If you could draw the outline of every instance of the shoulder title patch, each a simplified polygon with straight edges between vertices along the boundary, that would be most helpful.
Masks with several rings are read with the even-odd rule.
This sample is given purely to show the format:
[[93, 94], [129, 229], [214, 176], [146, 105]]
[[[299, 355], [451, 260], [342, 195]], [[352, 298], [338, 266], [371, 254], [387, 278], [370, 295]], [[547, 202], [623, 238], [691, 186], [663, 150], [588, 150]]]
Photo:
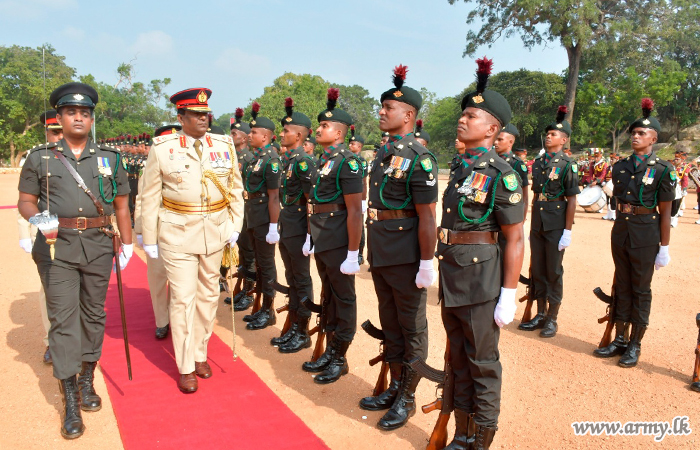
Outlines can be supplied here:
[[577, 164], [572, 164], [571, 167], [573, 173], [577, 173], [578, 172], [578, 168]]
[[302, 172], [306, 172], [307, 171], [309, 167], [307, 161], [302, 161], [299, 163], [299, 167]]
[[348, 166], [349, 166], [351, 170], [356, 171], [359, 169], [359, 165], [357, 161], [353, 159], [348, 161]]
[[515, 173], [511, 173], [507, 175], [502, 179], [507, 190], [511, 191], [515, 191], [518, 187], [518, 182], [517, 177]]
[[678, 178], [677, 172], [674, 170], [670, 172], [670, 178], [672, 181], [676, 181]]
[[426, 158], [421, 161], [421, 165], [426, 172], [431, 172], [433, 167], [432, 162], [430, 158]]
[[279, 170], [279, 163], [277, 162], [272, 162], [271, 165], [271, 169], [273, 173], [277, 173]]

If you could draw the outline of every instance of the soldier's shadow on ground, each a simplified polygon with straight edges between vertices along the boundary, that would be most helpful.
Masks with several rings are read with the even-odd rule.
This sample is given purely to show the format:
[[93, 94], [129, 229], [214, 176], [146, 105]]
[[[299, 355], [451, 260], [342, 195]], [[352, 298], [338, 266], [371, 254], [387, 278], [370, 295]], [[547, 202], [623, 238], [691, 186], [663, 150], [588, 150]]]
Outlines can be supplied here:
[[[304, 362], [310, 360], [317, 336], [312, 336], [312, 347], [293, 354], [282, 354], [270, 344], [270, 339], [279, 336], [280, 329], [275, 326], [262, 330], [252, 331], [245, 329], [246, 324], [242, 319], [244, 315], [252, 313], [250, 309], [244, 312], [236, 312], [236, 332], [238, 342], [243, 344], [255, 354], [257, 358], [268, 361], [278, 379], [287, 386], [308, 398], [314, 405], [331, 409], [363, 426], [374, 428], [385, 411], [374, 412], [361, 410], [358, 405], [360, 398], [371, 395], [374, 386], [352, 373], [352, 367], [366, 362], [353, 360], [352, 346], [377, 345], [375, 340], [367, 335], [358, 327], [358, 331], [348, 353], [350, 368], [350, 373], [341, 377], [338, 382], [327, 385], [321, 385], [314, 383], [311, 373], [304, 372], [301, 367]], [[389, 432], [405, 441], [410, 448], [424, 449], [430, 437], [425, 431], [414, 425], [410, 421], [398, 430]], [[220, 303], [217, 313], [217, 319], [220, 325], [230, 330], [232, 325], [232, 320], [230, 306]], [[281, 328], [287, 313], [277, 314], [277, 326]], [[275, 303], [276, 307], [282, 306], [287, 299], [278, 294]], [[350, 387], [351, 395], [346, 395], [343, 391]], [[377, 376], [379, 373], [379, 366], [375, 366]], [[420, 402], [416, 413], [420, 414]], [[315, 318], [315, 314], [312, 319], [312, 325]], [[366, 416], [366, 420], [361, 419]]]
[[58, 413], [61, 409], [61, 399], [57, 380], [53, 376], [52, 366], [43, 363], [43, 356], [45, 349], [43, 342], [44, 330], [41, 319], [39, 302], [40, 298], [39, 291], [30, 293], [23, 293], [20, 298], [12, 302], [10, 306], [10, 318], [17, 327], [9, 331], [6, 338], [8, 346], [17, 352], [16, 361], [28, 365], [34, 373], [40, 390], [44, 396], [47, 403], [53, 405]]

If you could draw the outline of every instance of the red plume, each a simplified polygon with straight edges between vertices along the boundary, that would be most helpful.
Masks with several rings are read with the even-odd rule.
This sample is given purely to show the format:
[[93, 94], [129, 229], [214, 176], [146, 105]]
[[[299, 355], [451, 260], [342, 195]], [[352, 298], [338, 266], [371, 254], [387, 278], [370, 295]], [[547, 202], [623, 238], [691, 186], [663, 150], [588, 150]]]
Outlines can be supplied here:
[[258, 102], [254, 102], [253, 101], [251, 114], [254, 121], [257, 117], [260, 109], [260, 105]]
[[486, 90], [488, 79], [492, 71], [493, 64], [493, 60], [489, 60], [485, 55], [483, 58], [475, 60], [478, 66], [476, 71], [477, 79], [476, 90], [478, 94], [482, 93]]
[[335, 108], [339, 94], [339, 89], [335, 88], [329, 88], [327, 92], [327, 108], [328, 110], [332, 110]]
[[241, 108], [236, 108], [235, 113], [235, 117], [239, 122], [241, 118], [242, 118], [244, 114], [244, 110]]
[[641, 105], [643, 113], [644, 118], [648, 118], [650, 115], [654, 107], [654, 103], [652, 99], [650, 98], [643, 98], [641, 102]]
[[285, 100], [285, 109], [287, 117], [291, 117], [293, 113], [293, 109], [294, 103], [293, 99], [291, 97], [287, 97]]
[[274, 142], [276, 141], [277, 137], [276, 135], [273, 135], [271, 141]]
[[354, 133], [355, 129], [355, 126], [353, 125], [352, 124], [350, 128]]
[[568, 111], [567, 107], [563, 105], [559, 106], [556, 118], [556, 123], [561, 123], [564, 119]]
[[405, 81], [406, 75], [408, 71], [408, 67], [403, 65], [399, 65], [394, 68], [393, 82], [396, 88], [399, 89], [402, 87]]
[[416, 126], [420, 129], [422, 129], [423, 125], [423, 121], [422, 119], [418, 119], [416, 122]]

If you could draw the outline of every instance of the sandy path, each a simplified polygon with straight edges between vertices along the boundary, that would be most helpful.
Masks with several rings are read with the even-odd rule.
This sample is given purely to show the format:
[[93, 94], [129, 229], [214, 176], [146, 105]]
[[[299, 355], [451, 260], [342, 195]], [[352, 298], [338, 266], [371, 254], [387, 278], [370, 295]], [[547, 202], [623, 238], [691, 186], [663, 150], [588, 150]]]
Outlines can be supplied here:
[[[672, 231], [671, 266], [656, 273], [653, 284], [654, 298], [650, 325], [645, 337], [640, 365], [634, 369], [620, 369], [614, 360], [600, 361], [591, 355], [604, 329], [595, 320], [604, 314], [604, 306], [590, 291], [598, 285], [609, 291], [613, 270], [609, 239], [611, 223], [600, 220], [601, 215], [577, 212], [572, 245], [565, 258], [565, 296], [559, 319], [559, 335], [546, 341], [533, 334], [516, 330], [524, 307], [520, 305], [515, 322], [503, 330], [500, 349], [504, 370], [503, 398], [499, 429], [492, 448], [549, 449], [644, 449], [649, 448], [700, 449], [700, 439], [696, 430], [688, 437], [668, 437], [656, 445], [651, 436], [621, 437], [576, 437], [571, 428], [572, 421], [670, 421], [676, 416], [689, 416], [691, 429], [700, 426], [700, 396], [688, 389], [698, 331], [694, 319], [700, 308], [695, 292], [700, 243], [700, 226], [694, 225], [698, 212], [688, 208], [678, 227]], [[86, 448], [122, 449], [115, 417], [106, 394], [102, 411], [85, 415], [87, 431], [77, 442], [66, 442], [59, 436], [61, 399], [50, 367], [42, 365], [41, 325], [37, 301], [39, 280], [34, 263], [17, 245], [16, 209], [0, 210], [0, 282], [3, 288], [0, 294], [0, 374], [6, 381], [0, 388], [4, 416], [0, 430], [0, 448]], [[392, 432], [383, 432], [374, 427], [381, 414], [363, 411], [356, 406], [360, 397], [370, 394], [378, 372], [366, 362], [377, 354], [378, 344], [360, 330], [349, 352], [350, 374], [331, 386], [318, 386], [299, 366], [310, 354], [281, 355], [269, 345], [269, 339], [279, 333], [285, 315], [281, 316], [276, 328], [255, 332], [244, 330], [241, 314], [237, 314], [238, 354], [304, 422], [333, 449], [424, 448], [438, 414], [416, 414], [405, 428]], [[445, 338], [436, 303], [437, 288], [429, 290], [430, 364], [441, 368]], [[357, 281], [359, 323], [368, 318], [378, 325], [378, 316], [371, 278], [365, 266]], [[0, 175], [0, 206], [16, 204], [18, 175]], [[231, 310], [221, 304], [215, 332], [231, 345]], [[434, 401], [435, 385], [423, 380], [417, 391], [419, 405]], [[98, 392], [107, 393], [101, 374], [96, 377]], [[688, 196], [690, 208], [694, 205], [695, 193]], [[282, 274], [282, 264], [278, 257], [278, 272]], [[317, 293], [321, 284], [313, 277]]]

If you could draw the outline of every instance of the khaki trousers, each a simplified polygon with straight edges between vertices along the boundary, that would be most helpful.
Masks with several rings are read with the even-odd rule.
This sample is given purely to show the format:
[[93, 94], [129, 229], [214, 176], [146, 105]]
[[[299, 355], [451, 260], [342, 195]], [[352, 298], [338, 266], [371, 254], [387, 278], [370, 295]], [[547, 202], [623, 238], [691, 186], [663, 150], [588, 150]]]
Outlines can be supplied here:
[[147, 258], [147, 277], [155, 319], [156, 327], [161, 328], [169, 324], [169, 315], [170, 293], [168, 287], [168, 282], [167, 275], [162, 256], [161, 254], [157, 259]]
[[176, 363], [181, 374], [188, 374], [194, 372], [194, 363], [207, 361], [207, 345], [212, 333], [219, 297], [219, 269], [222, 261], [223, 249], [207, 255], [181, 253], [160, 249], [167, 275], [171, 296], [169, 308], [171, 329]]

